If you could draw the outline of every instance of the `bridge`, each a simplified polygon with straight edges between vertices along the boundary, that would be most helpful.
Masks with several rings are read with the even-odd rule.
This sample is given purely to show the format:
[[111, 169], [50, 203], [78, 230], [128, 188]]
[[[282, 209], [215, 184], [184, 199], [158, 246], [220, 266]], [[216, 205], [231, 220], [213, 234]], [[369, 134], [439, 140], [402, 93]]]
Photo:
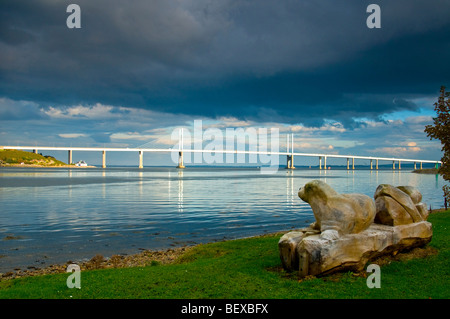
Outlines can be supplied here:
[[355, 170], [355, 160], [370, 160], [370, 170], [374, 169], [378, 170], [380, 161], [392, 163], [392, 169], [396, 170], [396, 162], [400, 171], [402, 163], [414, 163], [414, 169], [417, 169], [417, 164], [419, 164], [421, 170], [424, 163], [433, 163], [437, 169], [441, 161], [414, 159], [383, 157], [348, 155], [309, 153], [294, 152], [294, 147], [293, 134], [289, 140], [289, 134], [287, 137], [287, 147], [286, 151], [277, 151], [279, 152], [267, 151], [235, 150], [224, 150], [184, 149], [181, 142], [179, 149], [169, 148], [112, 148], [90, 147], [58, 147], [36, 146], [0, 146], [0, 149], [25, 150], [30, 150], [37, 154], [39, 150], [54, 151], [68, 151], [68, 164], [72, 164], [73, 151], [85, 151], [100, 152], [102, 155], [102, 167], [106, 169], [106, 152], [136, 152], [138, 155], [138, 167], [143, 169], [143, 157], [144, 153], [152, 153], [159, 152], [165, 153], [178, 152], [178, 168], [185, 168], [183, 158], [185, 153], [194, 153], [198, 152], [203, 153], [236, 154], [273, 155], [286, 156], [287, 163], [286, 166], [287, 169], [295, 169], [294, 162], [294, 157], [314, 157], [318, 158], [318, 163], [319, 169], [327, 169], [327, 159], [332, 158], [343, 158], [347, 160], [347, 170]]

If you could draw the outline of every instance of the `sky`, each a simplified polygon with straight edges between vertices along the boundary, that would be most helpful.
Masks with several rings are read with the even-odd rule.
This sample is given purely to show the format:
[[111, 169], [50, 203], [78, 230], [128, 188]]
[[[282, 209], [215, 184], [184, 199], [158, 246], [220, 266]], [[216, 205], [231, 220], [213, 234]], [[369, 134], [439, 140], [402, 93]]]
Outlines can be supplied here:
[[[442, 0], [423, 1], [391, 0], [271, 0], [68, 0], [0, 0], [0, 145], [22, 145], [172, 148], [176, 143], [172, 134], [181, 127], [192, 131], [194, 120], [203, 120], [203, 129], [212, 128], [278, 128], [280, 135], [280, 150], [286, 149], [285, 134], [294, 134], [294, 150], [300, 152], [439, 160], [442, 155], [440, 141], [431, 141], [423, 131], [435, 115], [434, 107], [441, 86], [450, 87], [450, 2]], [[70, 14], [66, 6], [77, 3], [81, 10], [81, 28], [68, 28], [66, 21]], [[369, 28], [367, 7], [373, 3], [379, 5], [381, 28]], [[134, 164], [138, 156], [114, 154], [107, 158], [113, 164]], [[144, 165], [170, 165], [167, 155], [144, 156]], [[99, 154], [74, 154], [74, 160], [84, 159], [96, 165], [102, 160]], [[67, 154], [54, 153], [58, 157], [66, 162]]]

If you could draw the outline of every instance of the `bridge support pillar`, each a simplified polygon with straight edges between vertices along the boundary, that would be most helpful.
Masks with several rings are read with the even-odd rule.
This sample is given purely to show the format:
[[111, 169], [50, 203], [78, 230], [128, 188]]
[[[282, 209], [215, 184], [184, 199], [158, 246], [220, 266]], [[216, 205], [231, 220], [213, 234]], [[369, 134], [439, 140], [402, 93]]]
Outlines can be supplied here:
[[292, 133], [291, 136], [287, 135], [286, 138], [287, 138], [286, 143], [286, 152], [289, 153], [290, 152], [291, 154], [289, 155], [288, 153], [287, 157], [287, 164], [286, 168], [289, 169], [295, 169], [294, 164], [294, 154], [293, 156], [294, 150], [294, 138]]
[[376, 170], [378, 170], [378, 159], [376, 159]]
[[349, 158], [347, 158], [347, 170], [349, 170]]
[[36, 148], [35, 150], [34, 148], [33, 153], [38, 154], [38, 150]]
[[325, 155], [324, 160], [324, 169], [327, 170], [327, 158]]
[[143, 167], [143, 151], [139, 151], [139, 168], [142, 169]]
[[370, 170], [373, 170], [373, 161], [374, 160], [370, 159]]
[[420, 169], [422, 169], [422, 162], [420, 162]]
[[393, 170], [395, 170], [395, 161], [393, 161]]
[[355, 160], [356, 159], [352, 158], [352, 168], [354, 171], [355, 167]]
[[72, 159], [72, 150], [69, 150], [68, 153], [68, 163], [69, 165], [72, 164], [73, 160]]
[[398, 169], [401, 170], [401, 161], [398, 161]]
[[292, 155], [287, 155], [287, 164], [286, 169], [295, 169], [294, 164], [294, 156]]
[[104, 149], [102, 152], [102, 168], [106, 168], [106, 152]]
[[322, 167], [322, 158], [323, 157], [319, 156], [319, 168], [321, 171]]
[[414, 170], [416, 170], [416, 162], [414, 162]]
[[183, 153], [181, 150], [179, 153], [179, 159], [177, 168], [181, 168], [181, 169], [185, 168], [183, 161]]

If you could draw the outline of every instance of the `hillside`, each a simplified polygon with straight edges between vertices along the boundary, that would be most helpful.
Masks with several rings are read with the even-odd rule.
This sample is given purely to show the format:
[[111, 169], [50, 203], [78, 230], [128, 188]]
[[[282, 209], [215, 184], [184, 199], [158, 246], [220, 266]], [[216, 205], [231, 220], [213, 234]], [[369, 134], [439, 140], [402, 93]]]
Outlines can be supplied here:
[[65, 163], [58, 160], [51, 156], [45, 156], [31, 152], [16, 150], [0, 150], [0, 166], [62, 166], [68, 166]]

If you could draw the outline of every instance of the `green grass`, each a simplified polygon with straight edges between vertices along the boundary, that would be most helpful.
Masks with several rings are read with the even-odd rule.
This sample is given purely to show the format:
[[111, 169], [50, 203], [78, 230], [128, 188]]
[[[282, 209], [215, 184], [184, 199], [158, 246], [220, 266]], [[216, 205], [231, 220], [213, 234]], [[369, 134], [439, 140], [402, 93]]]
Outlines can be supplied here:
[[0, 152], [0, 164], [21, 164], [21, 163], [34, 165], [53, 166], [59, 166], [66, 165], [65, 163], [58, 160], [51, 156], [45, 156], [31, 152], [16, 150], [5, 150], [1, 149]]
[[365, 278], [349, 272], [326, 277], [306, 279], [299, 281], [295, 274], [288, 274], [281, 270], [277, 244], [280, 235], [274, 235], [200, 245], [184, 254], [175, 264], [164, 265], [156, 264], [146, 267], [81, 271], [81, 289], [69, 289], [66, 285], [68, 274], [61, 274], [22, 278], [0, 282], [0, 298], [143, 298], [190, 299], [205, 298], [255, 299], [350, 298], [375, 298], [379, 299], [416, 298], [442, 298], [446, 299], [450, 297], [450, 276], [448, 263], [450, 255], [449, 243], [450, 211], [431, 214], [429, 220], [433, 225], [433, 239], [429, 245], [438, 250], [437, 254], [423, 258], [406, 261], [393, 261], [381, 267], [381, 288], [368, 289]]

